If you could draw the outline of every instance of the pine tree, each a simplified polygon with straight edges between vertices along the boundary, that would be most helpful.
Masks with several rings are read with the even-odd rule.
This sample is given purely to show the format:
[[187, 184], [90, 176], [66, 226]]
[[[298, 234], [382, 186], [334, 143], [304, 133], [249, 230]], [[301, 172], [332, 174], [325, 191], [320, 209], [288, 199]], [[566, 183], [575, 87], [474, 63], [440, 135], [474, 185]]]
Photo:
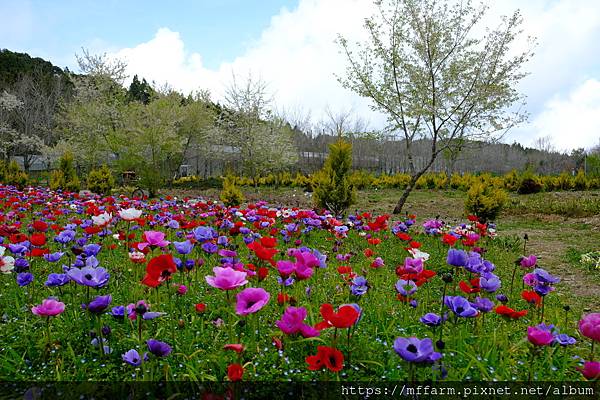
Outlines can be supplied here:
[[317, 173], [315, 177], [314, 187], [314, 196], [317, 207], [325, 208], [337, 215], [342, 215], [347, 208], [355, 202], [356, 195], [354, 188], [349, 181], [349, 175], [352, 164], [352, 145], [341, 139], [329, 146], [330, 152], [322, 170]]

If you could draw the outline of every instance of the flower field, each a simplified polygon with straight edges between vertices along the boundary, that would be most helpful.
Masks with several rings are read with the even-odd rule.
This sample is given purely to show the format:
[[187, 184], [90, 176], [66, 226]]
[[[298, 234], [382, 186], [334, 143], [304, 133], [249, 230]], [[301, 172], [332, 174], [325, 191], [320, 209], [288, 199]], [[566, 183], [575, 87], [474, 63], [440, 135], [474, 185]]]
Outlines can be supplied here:
[[0, 328], [0, 380], [5, 381], [279, 381], [340, 380], [559, 381], [594, 380], [600, 377], [600, 361], [594, 361], [594, 343], [600, 341], [600, 313], [578, 315], [560, 300], [560, 277], [550, 274], [533, 254], [527, 254], [526, 242], [509, 245], [501, 240], [502, 226], [482, 224], [474, 216], [455, 226], [424, 216], [406, 216], [396, 221], [387, 215], [354, 214], [342, 219], [310, 209], [274, 208], [260, 201], [239, 209], [197, 199], [162, 198], [157, 200], [128, 199], [124, 197], [87, 197], [40, 188], [16, 189], [0, 185]]

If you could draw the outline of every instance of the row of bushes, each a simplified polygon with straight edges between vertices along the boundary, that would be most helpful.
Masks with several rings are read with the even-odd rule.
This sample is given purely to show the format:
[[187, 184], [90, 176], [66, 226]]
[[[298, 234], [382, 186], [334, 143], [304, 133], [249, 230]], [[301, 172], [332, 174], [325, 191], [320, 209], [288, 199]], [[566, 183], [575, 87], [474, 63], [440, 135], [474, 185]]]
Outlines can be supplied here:
[[[537, 193], [544, 191], [579, 190], [600, 189], [600, 178], [586, 176], [581, 169], [575, 176], [565, 172], [559, 175], [536, 175], [529, 171], [519, 172], [514, 170], [502, 176], [494, 176], [488, 173], [478, 174], [453, 174], [449, 177], [444, 173], [427, 173], [420, 177], [416, 183], [416, 189], [452, 189], [466, 191], [478, 183], [495, 188], [523, 194]], [[288, 172], [275, 174], [271, 174], [258, 178], [236, 177], [236, 185], [249, 186], [301, 187], [311, 191], [315, 181], [314, 175], [292, 174]], [[365, 171], [354, 171], [349, 177], [350, 184], [357, 189], [380, 188], [404, 188], [410, 183], [410, 175], [406, 174], [382, 175], [377, 176]], [[172, 183], [174, 187], [192, 188], [221, 187], [220, 180], [216, 178], [203, 179], [196, 176], [179, 178]]]
[[[53, 190], [63, 190], [73, 192], [79, 191], [82, 187], [81, 182], [76, 172], [73, 161], [73, 156], [69, 153], [65, 153], [59, 161], [59, 167], [50, 173], [49, 178], [49, 187]], [[90, 171], [85, 180], [86, 189], [99, 194], [109, 194], [115, 185], [115, 180], [109, 167], [105, 165], [101, 167]], [[15, 186], [21, 188], [25, 186], [29, 183], [28, 175], [20, 169], [19, 165], [14, 160], [7, 164], [4, 160], [0, 160], [0, 183]]]

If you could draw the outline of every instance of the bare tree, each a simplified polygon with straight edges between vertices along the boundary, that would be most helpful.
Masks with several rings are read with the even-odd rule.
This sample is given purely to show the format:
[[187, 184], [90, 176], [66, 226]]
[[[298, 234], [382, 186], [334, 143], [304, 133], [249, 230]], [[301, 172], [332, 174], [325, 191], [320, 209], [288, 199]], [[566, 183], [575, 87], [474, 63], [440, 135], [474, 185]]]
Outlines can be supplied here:
[[[372, 108], [386, 114], [388, 118], [388, 131], [399, 132], [403, 139], [411, 179], [394, 209], [394, 213], [400, 213], [419, 177], [431, 167], [441, 153], [459, 143], [456, 139], [475, 140], [487, 140], [501, 135], [508, 129], [524, 120], [526, 116], [518, 106], [524, 99], [516, 90], [516, 83], [526, 75], [521, 69], [532, 54], [530, 48], [511, 57], [512, 45], [519, 34], [522, 19], [518, 11], [504, 20], [498, 28], [488, 31], [484, 38], [474, 38], [473, 27], [482, 19], [487, 7], [475, 9], [468, 0], [459, 2], [428, 0], [377, 0], [379, 14], [366, 19], [364, 24], [370, 38], [366, 43], [357, 44], [358, 54], [354, 52], [347, 40], [340, 35], [339, 42], [348, 60], [346, 78], [338, 78], [342, 85], [372, 100]], [[422, 163], [415, 159], [414, 144], [424, 138], [429, 140], [431, 150]]]

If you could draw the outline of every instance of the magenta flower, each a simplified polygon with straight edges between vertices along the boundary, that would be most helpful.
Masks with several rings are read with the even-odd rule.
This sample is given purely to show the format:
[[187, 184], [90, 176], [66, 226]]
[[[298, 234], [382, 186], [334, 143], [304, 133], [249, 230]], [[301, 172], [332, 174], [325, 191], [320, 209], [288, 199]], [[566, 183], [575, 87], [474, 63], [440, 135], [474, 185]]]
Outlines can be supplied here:
[[591, 313], [584, 316], [579, 322], [579, 329], [582, 334], [583, 335], [595, 341], [600, 342], [600, 313]]
[[413, 258], [407, 257], [406, 259], [405, 257], [404, 268], [405, 270], [410, 273], [419, 273], [423, 271], [423, 260], [420, 258]]
[[552, 343], [554, 339], [554, 337], [551, 331], [546, 329], [541, 329], [538, 325], [538, 327], [529, 326], [527, 330], [527, 336], [529, 341], [536, 346], [544, 346], [548, 345]]
[[296, 269], [296, 265], [293, 261], [287, 260], [279, 260], [276, 262], [276, 266], [280, 275], [283, 277], [287, 277], [291, 275], [295, 270]]
[[578, 367], [577, 366], [577, 370], [579, 370], [585, 378], [589, 380], [593, 380], [600, 379], [600, 362], [596, 361], [585, 361], [583, 367], [584, 368]]
[[65, 304], [49, 297], [48, 299], [43, 300], [42, 304], [32, 307], [32, 313], [39, 316], [46, 317], [55, 316], [61, 314], [65, 308]]
[[319, 331], [311, 326], [304, 323], [307, 313], [306, 309], [303, 307], [293, 307], [289, 306], [284, 312], [281, 319], [274, 323], [280, 328], [282, 332], [288, 335], [299, 334], [306, 338], [319, 336]]
[[143, 235], [145, 242], [138, 243], [138, 249], [143, 250], [149, 246], [160, 247], [162, 248], [167, 246], [171, 243], [165, 240], [165, 233], [158, 231], [145, 231]]
[[255, 313], [264, 307], [268, 302], [270, 298], [270, 294], [265, 289], [261, 288], [246, 288], [237, 294], [236, 299], [237, 299], [236, 308], [236, 314], [244, 316], [250, 314]]
[[205, 278], [208, 284], [216, 288], [223, 290], [232, 290], [249, 282], [246, 279], [247, 273], [242, 271], [237, 271], [232, 268], [226, 267], [214, 267], [213, 270], [215, 276], [206, 276]]
[[537, 265], [537, 257], [534, 255], [529, 255], [529, 256], [521, 258], [520, 263], [521, 267], [526, 269], [531, 268]]

